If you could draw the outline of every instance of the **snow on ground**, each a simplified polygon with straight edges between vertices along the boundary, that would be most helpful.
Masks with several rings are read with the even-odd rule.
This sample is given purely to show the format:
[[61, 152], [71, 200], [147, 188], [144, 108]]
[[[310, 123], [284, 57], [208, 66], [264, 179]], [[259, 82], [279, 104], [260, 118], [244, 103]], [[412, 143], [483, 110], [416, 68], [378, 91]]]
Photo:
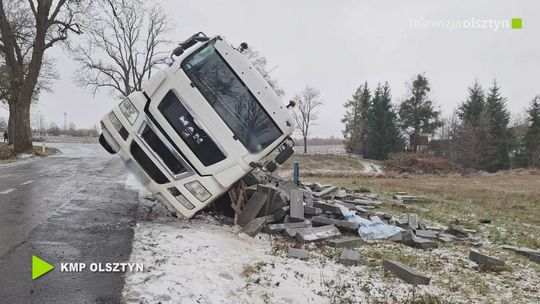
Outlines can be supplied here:
[[[372, 271], [366, 266], [347, 267], [336, 263], [316, 250], [312, 250], [312, 257], [306, 261], [285, 257], [285, 250], [275, 250], [279, 239], [264, 235], [253, 238], [239, 232], [239, 228], [222, 224], [209, 216], [203, 216], [190, 221], [146, 222], [139, 223], [135, 229], [135, 239], [130, 262], [144, 263], [146, 271], [139, 273], [127, 273], [125, 289], [123, 295], [126, 303], [225, 303], [331, 303], [337, 299], [348, 299], [356, 303], [366, 301], [371, 297], [378, 298], [394, 297], [407, 298], [412, 292], [410, 287], [400, 282], [393, 281], [391, 291], [385, 285], [382, 270]], [[416, 293], [423, 292], [438, 293], [435, 286], [424, 286], [417, 288]]]
[[383, 171], [382, 166], [368, 161], [364, 161], [362, 162], [363, 166], [363, 173], [367, 175], [371, 175], [384, 174], [384, 169]]

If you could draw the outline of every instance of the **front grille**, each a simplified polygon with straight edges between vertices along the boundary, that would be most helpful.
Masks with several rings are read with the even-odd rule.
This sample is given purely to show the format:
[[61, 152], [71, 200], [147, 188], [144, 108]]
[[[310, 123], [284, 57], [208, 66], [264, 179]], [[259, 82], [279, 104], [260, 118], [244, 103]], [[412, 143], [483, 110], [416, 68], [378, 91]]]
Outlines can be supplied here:
[[142, 168], [156, 183], [160, 184], [164, 184], [170, 181], [166, 177], [161, 171], [146, 154], [137, 143], [133, 141], [130, 148], [131, 153], [133, 157]]
[[187, 172], [187, 170], [160, 139], [151, 128], [146, 125], [141, 133], [141, 136], [145, 141], [150, 148], [159, 156], [164, 163], [174, 175], [176, 175]]

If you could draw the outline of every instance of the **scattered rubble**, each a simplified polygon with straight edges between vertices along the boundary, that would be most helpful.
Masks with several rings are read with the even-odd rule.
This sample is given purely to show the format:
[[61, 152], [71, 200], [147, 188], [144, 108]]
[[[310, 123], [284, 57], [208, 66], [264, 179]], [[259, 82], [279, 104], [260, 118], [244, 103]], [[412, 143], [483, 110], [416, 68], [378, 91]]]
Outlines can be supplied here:
[[471, 250], [469, 254], [469, 259], [473, 261], [482, 266], [504, 266], [506, 262], [497, 258], [491, 257], [476, 251]]
[[354, 248], [359, 247], [364, 244], [364, 242], [361, 238], [357, 237], [343, 237], [345, 238], [333, 239], [328, 241], [328, 245], [331, 247], [340, 248]]
[[532, 261], [536, 263], [540, 264], [540, 251], [524, 247], [519, 247], [507, 245], [503, 245], [502, 248], [508, 250], [510, 250], [516, 253], [527, 257]]
[[344, 249], [341, 254], [339, 258], [339, 263], [340, 263], [347, 266], [357, 266], [360, 258], [359, 253], [353, 250], [348, 249]]
[[307, 259], [309, 256], [309, 251], [304, 249], [289, 248], [287, 253], [287, 257], [292, 258], [303, 259]]
[[384, 270], [390, 272], [409, 284], [416, 285], [429, 285], [430, 281], [430, 277], [415, 270], [396, 261], [384, 260], [383, 265]]

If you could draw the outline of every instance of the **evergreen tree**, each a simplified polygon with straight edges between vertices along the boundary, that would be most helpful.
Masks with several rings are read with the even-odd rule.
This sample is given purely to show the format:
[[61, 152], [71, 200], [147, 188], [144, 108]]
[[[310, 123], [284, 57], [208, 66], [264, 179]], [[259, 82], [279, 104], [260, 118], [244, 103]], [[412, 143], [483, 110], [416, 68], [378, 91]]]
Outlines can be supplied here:
[[366, 114], [370, 106], [371, 100], [371, 94], [367, 82], [366, 82], [358, 88], [350, 101], [345, 102], [346, 113], [342, 121], [345, 125], [345, 130], [343, 131], [345, 142], [346, 151], [350, 153], [361, 154], [365, 152], [366, 116]]
[[500, 88], [495, 80], [494, 80], [491, 88], [490, 88], [486, 97], [485, 114], [485, 118], [487, 125], [487, 137], [482, 147], [482, 169], [492, 172], [499, 170], [507, 169], [510, 167], [509, 150], [509, 131], [508, 126], [510, 118], [510, 114], [506, 107], [506, 98], [502, 97], [500, 92]]
[[529, 123], [524, 139], [524, 144], [529, 166], [540, 167], [540, 96], [536, 96], [527, 112], [528, 116], [527, 118]]
[[[431, 99], [429, 97], [430, 88], [428, 79], [422, 74], [418, 74], [412, 83], [410, 88], [409, 97], [401, 103], [399, 110], [399, 114], [401, 122], [401, 126], [404, 131], [409, 134], [410, 139], [414, 136], [424, 134], [431, 135], [441, 126], [441, 122], [439, 118], [440, 112], [436, 110]], [[414, 146], [412, 148], [416, 151], [418, 147]]]
[[468, 88], [468, 96], [465, 102], [460, 105], [456, 112], [461, 121], [456, 131], [454, 141], [458, 152], [456, 156], [456, 161], [466, 168], [479, 168], [482, 157], [481, 153], [487, 137], [487, 125], [485, 117], [485, 92], [476, 80], [472, 87]]
[[459, 118], [468, 126], [477, 127], [480, 121], [483, 112], [485, 107], [485, 99], [483, 90], [477, 81], [475, 81], [474, 85], [468, 88], [469, 95], [466, 101], [459, 106], [457, 113]]
[[366, 149], [364, 157], [372, 159], [377, 159], [382, 160], [387, 159], [389, 153], [401, 151], [403, 147], [403, 142], [398, 125], [397, 116], [392, 108], [391, 97], [391, 91], [387, 82], [384, 86], [378, 85], [374, 93], [371, 106], [367, 114], [367, 124]]

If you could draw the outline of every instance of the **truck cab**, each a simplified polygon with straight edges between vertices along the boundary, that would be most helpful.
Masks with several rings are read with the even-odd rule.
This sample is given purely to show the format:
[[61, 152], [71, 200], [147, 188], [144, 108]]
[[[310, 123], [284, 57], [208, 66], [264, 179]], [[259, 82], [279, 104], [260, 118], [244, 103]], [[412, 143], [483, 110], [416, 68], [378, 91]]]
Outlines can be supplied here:
[[270, 85], [239, 49], [233, 47], [220, 36], [209, 38], [199, 32], [182, 43], [173, 53], [176, 57], [170, 66], [152, 75], [143, 85], [143, 90], [131, 93], [101, 120], [102, 132], [100, 142], [107, 151], [118, 154], [130, 170], [134, 172], [152, 193], [163, 200], [176, 211], [177, 215], [189, 218], [221, 196], [238, 181], [254, 170], [272, 171], [292, 154], [293, 142], [290, 137], [294, 129], [294, 123], [287, 106], [282, 102]]

